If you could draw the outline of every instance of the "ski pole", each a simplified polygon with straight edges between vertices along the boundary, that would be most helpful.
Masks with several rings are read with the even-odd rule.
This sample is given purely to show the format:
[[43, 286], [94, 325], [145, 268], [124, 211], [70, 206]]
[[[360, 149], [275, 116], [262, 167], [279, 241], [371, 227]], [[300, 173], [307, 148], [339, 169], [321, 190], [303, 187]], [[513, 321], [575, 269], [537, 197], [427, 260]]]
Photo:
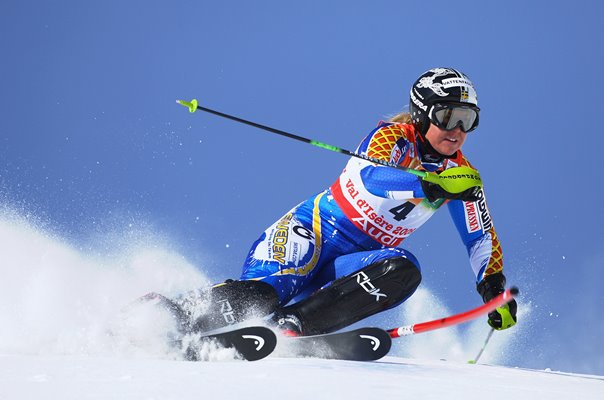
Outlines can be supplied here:
[[465, 312], [431, 321], [404, 326], [387, 330], [392, 338], [396, 338], [425, 332], [447, 327], [466, 322], [493, 311], [497, 308], [511, 301], [519, 292], [518, 288], [513, 287], [506, 290], [488, 302], [480, 306]]
[[477, 170], [466, 166], [456, 167], [450, 168], [439, 174], [407, 168], [394, 163], [360, 154], [338, 147], [300, 136], [284, 131], [227, 114], [208, 108], [199, 105], [197, 100], [194, 99], [189, 102], [182, 100], [176, 100], [177, 103], [188, 108], [191, 113], [199, 110], [273, 133], [306, 143], [321, 148], [349, 156], [363, 159], [384, 166], [398, 169], [417, 176], [426, 181], [437, 184], [450, 193], [460, 193], [472, 187], [478, 186], [482, 186], [482, 181], [480, 175]]
[[492, 326], [483, 345], [476, 357], [472, 360], [467, 361], [470, 364], [476, 364], [486, 348], [486, 347], [490, 340], [495, 330]]

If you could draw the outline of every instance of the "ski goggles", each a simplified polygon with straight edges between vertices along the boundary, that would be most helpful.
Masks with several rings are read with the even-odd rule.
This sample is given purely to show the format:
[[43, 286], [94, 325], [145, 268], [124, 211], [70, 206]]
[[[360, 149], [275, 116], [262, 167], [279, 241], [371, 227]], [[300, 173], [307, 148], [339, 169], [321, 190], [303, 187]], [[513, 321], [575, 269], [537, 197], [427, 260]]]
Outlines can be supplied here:
[[438, 127], [445, 130], [452, 130], [459, 126], [465, 133], [470, 132], [478, 127], [479, 119], [479, 108], [475, 106], [470, 106], [454, 104], [437, 104], [439, 103], [433, 105], [429, 113], [430, 120]]

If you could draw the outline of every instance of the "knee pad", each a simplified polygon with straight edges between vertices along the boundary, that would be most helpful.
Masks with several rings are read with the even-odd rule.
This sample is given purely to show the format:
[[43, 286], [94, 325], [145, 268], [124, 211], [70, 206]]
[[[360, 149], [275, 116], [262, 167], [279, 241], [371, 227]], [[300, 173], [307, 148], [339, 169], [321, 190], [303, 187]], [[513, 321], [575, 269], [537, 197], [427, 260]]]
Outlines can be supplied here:
[[332, 332], [372, 315], [398, 305], [409, 297], [416, 289], [421, 281], [421, 274], [417, 266], [407, 258], [401, 256], [382, 260], [367, 266], [356, 272], [335, 281], [330, 285], [319, 290], [306, 299], [280, 310], [284, 314], [290, 313], [299, 318], [302, 324], [302, 329], [304, 335]]
[[[408, 258], [400, 256], [383, 260], [370, 265], [351, 275], [354, 280], [349, 279], [346, 286], [351, 286], [355, 283], [361, 287], [366, 293], [373, 297], [375, 303], [379, 303], [379, 307], [375, 304], [370, 304], [379, 308], [383, 308], [380, 311], [391, 308], [401, 303], [414, 293], [421, 281], [421, 273], [418, 267], [411, 261]], [[355, 290], [354, 286], [349, 289]]]

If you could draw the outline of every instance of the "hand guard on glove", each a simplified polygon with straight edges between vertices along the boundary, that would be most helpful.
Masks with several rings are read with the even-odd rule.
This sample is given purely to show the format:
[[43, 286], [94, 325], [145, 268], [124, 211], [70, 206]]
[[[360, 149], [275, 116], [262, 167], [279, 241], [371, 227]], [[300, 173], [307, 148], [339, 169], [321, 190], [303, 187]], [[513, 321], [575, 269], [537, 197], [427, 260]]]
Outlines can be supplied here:
[[420, 179], [423, 191], [427, 199], [431, 202], [433, 202], [440, 198], [447, 199], [456, 200], [471, 201], [471, 202], [479, 200], [478, 194], [480, 190], [479, 186], [472, 187], [460, 193], [452, 193], [445, 191], [442, 187], [437, 184], [425, 181], [426, 180]]
[[[517, 305], [516, 301], [512, 299], [512, 301], [505, 305], [488, 314], [488, 322], [490, 326], [497, 330], [501, 330], [509, 328], [515, 325], [517, 321], [516, 312], [517, 314]], [[485, 303], [489, 301], [504, 291], [506, 281], [505, 277], [501, 272], [486, 276], [477, 286], [477, 290]]]

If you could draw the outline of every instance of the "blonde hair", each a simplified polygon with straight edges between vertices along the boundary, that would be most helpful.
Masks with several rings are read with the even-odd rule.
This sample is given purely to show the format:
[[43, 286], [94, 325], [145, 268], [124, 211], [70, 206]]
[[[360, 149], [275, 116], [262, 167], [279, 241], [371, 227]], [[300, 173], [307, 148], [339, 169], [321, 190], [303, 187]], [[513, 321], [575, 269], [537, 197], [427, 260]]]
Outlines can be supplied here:
[[397, 123], [408, 124], [412, 123], [412, 119], [410, 114], [408, 111], [404, 111], [400, 113], [393, 116], [389, 117], [389, 122]]

